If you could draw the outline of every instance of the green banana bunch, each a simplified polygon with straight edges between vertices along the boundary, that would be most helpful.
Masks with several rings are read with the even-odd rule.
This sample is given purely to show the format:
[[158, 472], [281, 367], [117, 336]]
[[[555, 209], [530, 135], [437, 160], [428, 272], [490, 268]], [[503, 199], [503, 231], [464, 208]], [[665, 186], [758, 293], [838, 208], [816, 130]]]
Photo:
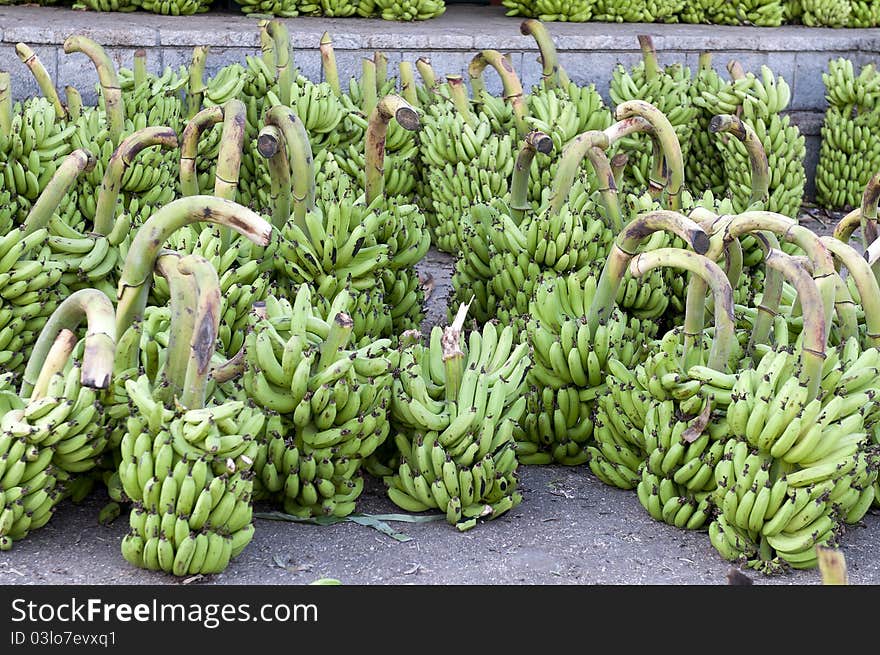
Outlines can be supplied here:
[[517, 477], [516, 439], [525, 405], [526, 372], [529, 366], [528, 345], [515, 342], [515, 330], [510, 326], [500, 328], [491, 321], [465, 335], [461, 332], [468, 306], [463, 305], [455, 321], [445, 328], [433, 327], [428, 344], [413, 343], [400, 347], [390, 411], [395, 427], [395, 443], [399, 451], [399, 464], [393, 474], [385, 477], [389, 499], [407, 512], [435, 509], [445, 513], [448, 522], [463, 531], [474, 527], [480, 519], [491, 519], [517, 506], [523, 498], [516, 489]]
[[[741, 22], [737, 10], [738, 6], [736, 2], [730, 2], [726, 0], [697, 0], [686, 3], [678, 15], [679, 20], [684, 23], [699, 24], [737, 25]], [[786, 1], [785, 5], [792, 4]]]
[[437, 17], [445, 13], [446, 6], [444, 0], [375, 0], [375, 14], [385, 20], [406, 21], [426, 20]]
[[132, 0], [138, 8], [155, 14], [179, 16], [186, 16], [198, 13], [203, 13], [208, 11], [213, 0]]
[[800, 20], [805, 25], [813, 27], [845, 27], [849, 23], [852, 10], [851, 0], [799, 0], [801, 11]]
[[[692, 133], [697, 112], [691, 101], [692, 78], [690, 68], [679, 64], [673, 64], [660, 69], [650, 37], [640, 35], [639, 39], [644, 58], [629, 72], [620, 64], [615, 69], [609, 87], [609, 96], [617, 106], [629, 100], [643, 100], [655, 106], [670, 122], [680, 143], [684, 161], [688, 159]], [[630, 156], [630, 165], [625, 170], [624, 187], [634, 191], [649, 188], [652, 157], [650, 140], [639, 134], [620, 139], [620, 149]]]
[[89, 9], [94, 11], [113, 12], [127, 12], [136, 11], [138, 6], [134, 0], [76, 0], [72, 5], [74, 9]]
[[880, 5], [876, 2], [872, 0], [851, 0], [850, 4], [851, 10], [847, 25], [850, 27], [863, 28], [875, 27], [880, 25]]
[[594, 20], [606, 22], [636, 22], [643, 23], [664, 22], [674, 22], [674, 18], [684, 7], [686, 3], [679, 0], [628, 0], [621, 2], [610, 0], [597, 0], [594, 12]]
[[244, 389], [256, 404], [270, 413], [267, 437], [257, 457], [255, 469], [261, 496], [277, 499], [287, 511], [299, 516], [333, 515], [344, 516], [352, 512], [363, 487], [360, 464], [384, 442], [390, 430], [386, 414], [391, 392], [390, 339], [377, 339], [359, 348], [353, 344], [353, 321], [346, 311], [351, 299], [346, 293], [335, 297], [325, 320], [312, 305], [313, 291], [305, 283], [298, 288], [293, 305], [270, 297], [266, 305], [266, 316], [251, 323], [245, 343]]
[[775, 27], [779, 26], [784, 22], [785, 14], [785, 4], [788, 4], [783, 0], [738, 0], [736, 3], [736, 10], [742, 24], [767, 27]]
[[705, 52], [700, 55], [698, 71], [691, 85], [691, 102], [697, 109], [695, 120], [695, 127], [691, 137], [690, 153], [685, 162], [686, 169], [685, 174], [689, 186], [696, 195], [708, 190], [716, 196], [722, 196], [727, 187], [727, 182], [724, 170], [723, 160], [715, 139], [709, 132], [709, 125], [712, 118], [716, 113], [709, 108], [707, 98], [718, 94], [728, 85], [711, 65], [711, 53]]

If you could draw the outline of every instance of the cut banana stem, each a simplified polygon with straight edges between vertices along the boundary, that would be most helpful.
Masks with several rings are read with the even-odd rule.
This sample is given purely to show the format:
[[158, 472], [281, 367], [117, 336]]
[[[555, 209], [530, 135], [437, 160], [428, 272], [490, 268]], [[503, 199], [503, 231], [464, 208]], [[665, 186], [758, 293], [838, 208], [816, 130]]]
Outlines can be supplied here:
[[471, 110], [470, 101], [466, 85], [462, 76], [457, 74], [447, 74], [446, 79], [450, 98], [457, 111], [461, 114], [467, 124], [474, 128], [478, 126], [478, 120]]
[[210, 365], [216, 346], [222, 304], [217, 271], [211, 262], [203, 257], [194, 254], [182, 257], [179, 261], [178, 269], [183, 275], [192, 275], [198, 296], [193, 327], [190, 340], [190, 348], [181, 398], [181, 404], [190, 410], [205, 407], [207, 383], [211, 369]]
[[223, 106], [215, 105], [201, 110], [194, 114], [188, 121], [182, 132], [180, 140], [180, 147], [181, 151], [179, 169], [181, 195], [186, 196], [200, 195], [197, 175], [197, 167], [198, 143], [201, 136], [206, 130], [223, 120], [224, 116]]
[[275, 64], [276, 78], [279, 88], [279, 98], [285, 106], [289, 106], [291, 101], [291, 87], [293, 79], [289, 32], [282, 20], [274, 19], [267, 21], [265, 28], [267, 33], [274, 41]]
[[24, 236], [47, 227], [54, 213], [59, 210], [62, 202], [70, 189], [76, 182], [80, 174], [84, 172], [90, 172], [96, 166], [96, 159], [89, 151], [80, 148], [67, 155], [62, 161], [48, 183], [31, 208], [24, 222]]
[[637, 36], [644, 63], [645, 75], [648, 80], [656, 79], [660, 72], [656, 51], [652, 38], [648, 35], [639, 35]]
[[[615, 120], [621, 120], [634, 116], [641, 116], [650, 122], [654, 127], [654, 132], [660, 144], [662, 151], [666, 174], [666, 179], [658, 179], [651, 181], [665, 186], [666, 208], [675, 211], [681, 207], [681, 194], [684, 184], [684, 166], [681, 146], [674, 129], [666, 116], [652, 104], [642, 100], [629, 100], [618, 105], [615, 110]], [[657, 162], [655, 161], [654, 167], [655, 175], [657, 170]]]
[[342, 92], [336, 59], [331, 37], [329, 33], [325, 31], [321, 37], [319, 46], [322, 62], [322, 69], [325, 81], [329, 83], [333, 91], [337, 97], [342, 97]]
[[315, 208], [316, 185], [311, 144], [303, 122], [291, 108], [279, 105], [273, 107], [266, 112], [265, 122], [278, 128], [282, 135], [291, 173], [293, 208], [294, 219], [297, 225], [308, 234], [305, 218], [307, 212]]
[[625, 170], [629, 160], [629, 157], [626, 153], [622, 152], [614, 155], [611, 160], [610, 164], [616, 188], [620, 189], [623, 183]]
[[607, 321], [614, 307], [616, 295], [626, 273], [629, 262], [641, 244], [655, 232], [661, 230], [669, 231], [681, 237], [698, 254], [704, 254], [709, 248], [709, 237], [699, 224], [680, 213], [667, 210], [656, 210], [641, 214], [630, 222], [618, 235], [607, 257], [597, 284], [597, 289], [587, 313], [587, 323], [592, 337], [600, 322]]
[[715, 333], [707, 363], [708, 367], [721, 371], [726, 371], [729, 357], [735, 342], [733, 303], [733, 292], [726, 275], [720, 266], [705, 256], [677, 248], [660, 248], [637, 254], [629, 263], [629, 271], [635, 277], [640, 277], [657, 267], [668, 267], [681, 268], [701, 277], [711, 289], [714, 301], [714, 323]]
[[414, 107], [418, 108], [420, 104], [418, 99], [417, 88], [415, 78], [415, 71], [411, 62], [402, 59], [399, 66], [400, 73], [401, 95]]
[[106, 166], [97, 203], [93, 232], [107, 237], [113, 229], [118, 196], [121, 190], [125, 171], [134, 161], [135, 157], [143, 150], [149, 147], [158, 146], [170, 150], [178, 147], [178, 138], [174, 128], [161, 126], [148, 126], [129, 135], [117, 146]]
[[393, 117], [400, 126], [409, 131], [413, 131], [419, 128], [420, 123], [417, 111], [399, 95], [390, 94], [383, 97], [376, 105], [370, 114], [366, 133], [365, 154], [365, 186], [366, 202], [370, 204], [384, 193], [384, 166], [386, 137], [389, 123]]
[[770, 248], [765, 258], [766, 266], [780, 271], [788, 282], [795, 287], [803, 311], [804, 321], [802, 333], [803, 341], [801, 348], [801, 369], [799, 378], [807, 389], [807, 403], [817, 397], [822, 377], [822, 368], [826, 356], [827, 334], [827, 326], [822, 309], [822, 300], [817, 284], [807, 270], [789, 255], [778, 249]]
[[146, 61], [146, 51], [142, 48], [138, 48], [133, 55], [133, 82], [136, 89], [138, 87], [145, 82], [147, 78]]
[[864, 313], [864, 318], [869, 342], [876, 347], [880, 347], [880, 286], [869, 265], [861, 255], [853, 248], [847, 244], [835, 238], [826, 235], [820, 238], [831, 253], [847, 270], [848, 274], [852, 277], [859, 294], [860, 300]]
[[63, 327], [58, 333], [39, 371], [39, 376], [33, 386], [29, 401], [32, 402], [44, 396], [50, 380], [53, 375], [62, 371], [79, 341], [73, 331]]
[[532, 163], [537, 152], [549, 155], [553, 148], [552, 139], [546, 134], [537, 130], [532, 130], [525, 138], [516, 160], [511, 181], [509, 206], [511, 210], [511, 216], [518, 226], [522, 221], [526, 212], [531, 210], [532, 206], [529, 200], [530, 172]]
[[375, 62], [371, 59], [364, 57], [361, 61], [362, 74], [360, 84], [362, 96], [361, 109], [365, 115], [369, 116], [372, 111], [375, 107], [378, 101], [378, 97], [376, 75], [376, 67]]
[[258, 152], [268, 159], [268, 166], [270, 177], [270, 196], [272, 204], [272, 222], [274, 227], [280, 230], [285, 226], [290, 217], [291, 211], [291, 193], [290, 164], [283, 143], [283, 136], [277, 127], [269, 125], [262, 128], [258, 135], [257, 144]]
[[770, 174], [767, 156], [762, 143], [752, 127], [736, 116], [728, 114], [719, 114], [710, 119], [709, 128], [710, 133], [730, 133], [743, 143], [749, 155], [751, 179], [751, 194], [749, 202], [750, 206], [757, 209], [764, 209], [769, 198]]
[[[754, 349], [757, 344], [768, 344], [769, 336], [775, 317], [778, 313], [782, 295], [784, 279], [780, 271], [773, 268], [768, 268], [765, 273], [765, 281], [760, 303], [757, 307], [757, 314], [752, 329], [747, 349], [748, 354], [754, 353]], [[764, 246], [765, 250], [771, 248], [780, 249], [779, 242], [775, 234], [768, 232], [762, 232], [758, 242]]]
[[486, 49], [475, 55], [469, 65], [468, 70], [472, 91], [475, 98], [480, 98], [485, 91], [485, 84], [482, 78], [483, 72], [488, 66], [494, 68], [501, 78], [503, 98], [511, 105], [515, 119], [518, 134], [522, 137], [531, 130], [525, 118], [528, 112], [521, 83], [510, 60], [497, 50]]
[[538, 46], [540, 54], [540, 62], [542, 66], [542, 81], [547, 88], [557, 88], [561, 86], [568, 86], [569, 78], [559, 63], [555, 44], [546, 27], [541, 21], [529, 17], [520, 24], [520, 31], [522, 35], [527, 36], [531, 35], [535, 40]]
[[377, 91], [382, 88], [387, 81], [388, 77], [388, 57], [381, 51], [374, 51], [373, 60], [376, 67], [376, 87]]
[[198, 302], [198, 292], [194, 277], [182, 272], [179, 267], [182, 254], [164, 249], [156, 260], [156, 272], [167, 280], [170, 295], [171, 325], [173, 329], [169, 330], [166, 361], [163, 377], [163, 386], [157, 389], [157, 394], [161, 393], [164, 401], [169, 402], [182, 394], [190, 352], [190, 346], [196, 318], [194, 309]]
[[97, 389], [106, 389], [109, 385], [113, 369], [117, 332], [115, 324], [115, 314], [112, 301], [101, 291], [88, 288], [73, 292], [59, 304], [42, 329], [33, 348], [23, 376], [20, 394], [22, 398], [29, 397], [40, 375], [40, 370], [59, 333], [65, 329], [75, 332], [84, 318], [87, 324], [81, 376], [81, 385]]
[[[430, 63], [430, 59], [426, 57], [421, 57], [416, 60], [416, 67], [421, 77], [426, 88], [433, 92], [437, 92], [438, 86], [436, 75]], [[472, 87], [472, 91], [476, 96], [476, 89]]]
[[64, 86], [68, 117], [72, 121], [77, 120], [81, 117], [83, 104], [82, 97], [76, 88], [70, 85]]
[[276, 57], [275, 50], [276, 46], [275, 41], [266, 29], [267, 25], [267, 20], [260, 20], [258, 23], [260, 35], [260, 42], [261, 58], [270, 70], [274, 69]]
[[196, 116], [201, 109], [204, 94], [206, 87], [204, 80], [204, 74], [207, 56], [209, 50], [209, 46], [195, 46], [189, 68], [189, 76], [186, 96], [187, 118], [189, 120]]
[[15, 47], [16, 53], [20, 59], [28, 68], [37, 82], [44, 97], [52, 103], [57, 119], [67, 119], [67, 113], [61, 101], [56, 88], [48, 72], [36, 54], [27, 44], [19, 42]]
[[135, 321], [142, 318], [147, 301], [155, 260], [169, 236], [181, 227], [200, 221], [231, 227], [259, 246], [267, 246], [273, 227], [260, 216], [248, 208], [228, 200], [205, 195], [177, 199], [157, 210], [138, 230], [132, 242], [119, 279], [117, 313], [117, 330], [120, 335]]
[[81, 35], [72, 35], [63, 42], [63, 49], [66, 54], [78, 52], [84, 54], [92, 60], [97, 72], [107, 118], [109, 134], [114, 147], [120, 144], [124, 129], [124, 119], [125, 115], [121, 90], [116, 70], [111, 59], [103, 48], [93, 40]]

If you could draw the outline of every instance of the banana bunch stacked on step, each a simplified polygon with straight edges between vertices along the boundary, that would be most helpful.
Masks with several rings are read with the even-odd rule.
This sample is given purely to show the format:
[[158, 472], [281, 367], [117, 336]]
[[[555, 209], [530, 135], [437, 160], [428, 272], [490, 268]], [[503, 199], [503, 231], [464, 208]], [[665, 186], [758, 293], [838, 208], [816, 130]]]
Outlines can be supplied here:
[[445, 329], [437, 325], [432, 330], [429, 344], [413, 343], [400, 348], [390, 412], [395, 426], [395, 443], [399, 451], [399, 463], [394, 474], [385, 477], [389, 498], [406, 511], [440, 510], [460, 531], [474, 527], [480, 519], [491, 519], [518, 505], [523, 498], [516, 489], [517, 473], [516, 442], [525, 405], [526, 373], [530, 361], [527, 344], [516, 343], [514, 330], [509, 326], [502, 328], [490, 322], [464, 336], [461, 330], [467, 308], [465, 304], [456, 321]]

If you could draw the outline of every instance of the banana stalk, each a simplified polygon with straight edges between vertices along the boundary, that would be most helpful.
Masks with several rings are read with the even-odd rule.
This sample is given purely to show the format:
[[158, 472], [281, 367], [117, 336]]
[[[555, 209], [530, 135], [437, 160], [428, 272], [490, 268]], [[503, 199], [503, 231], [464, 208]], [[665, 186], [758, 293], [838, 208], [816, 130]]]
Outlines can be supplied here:
[[703, 279], [712, 292], [714, 300], [714, 319], [715, 333], [707, 362], [707, 366], [716, 370], [725, 371], [735, 342], [733, 303], [733, 295], [732, 288], [723, 270], [714, 262], [703, 255], [676, 248], [660, 248], [637, 254], [629, 263], [629, 272], [637, 278], [660, 266], [684, 269]]
[[445, 371], [445, 398], [447, 403], [454, 403], [458, 397], [463, 374], [464, 358], [464, 353], [461, 348], [461, 337], [469, 303], [462, 303], [453, 322], [444, 328], [441, 339], [442, 351], [442, 359]]
[[[244, 103], [237, 99], [232, 99], [223, 104], [223, 125], [215, 176], [214, 195], [229, 200], [236, 200], [236, 196], [245, 137], [246, 123], [246, 109]], [[228, 246], [228, 234], [225, 230], [220, 237], [225, 236], [224, 243]]]
[[866, 260], [854, 249], [836, 238], [827, 236], [819, 237], [829, 251], [847, 270], [848, 274], [852, 277], [859, 294], [865, 317], [866, 335], [871, 346], [880, 347], [880, 284]]
[[361, 109], [365, 115], [369, 116], [375, 107], [378, 101], [376, 66], [373, 60], [366, 58], [362, 58], [362, 76], [360, 82], [362, 96], [361, 103]]
[[252, 210], [231, 201], [211, 196], [200, 195], [177, 199], [159, 209], [138, 230], [132, 242], [119, 279], [117, 313], [117, 333], [122, 334], [136, 320], [142, 318], [148, 297], [151, 277], [159, 251], [172, 233], [181, 227], [199, 221], [205, 221], [232, 228], [259, 246], [268, 246], [272, 226]]
[[384, 164], [386, 135], [391, 118], [395, 118], [400, 125], [406, 130], [413, 131], [419, 128], [420, 123], [417, 111], [399, 95], [390, 94], [383, 97], [376, 105], [370, 114], [366, 133], [365, 158], [366, 171], [365, 176], [365, 186], [366, 200], [369, 205], [384, 192]]
[[294, 221], [306, 231], [305, 218], [306, 213], [315, 207], [316, 186], [311, 145], [303, 123], [291, 108], [278, 105], [268, 110], [265, 119], [266, 125], [276, 126], [282, 135], [291, 173]]
[[806, 402], [810, 402], [819, 395], [823, 364], [826, 356], [827, 332], [827, 323], [823, 318], [822, 308], [823, 302], [818, 286], [808, 271], [793, 258], [781, 250], [770, 248], [765, 260], [766, 265], [781, 272], [787, 281], [795, 287], [804, 314], [803, 339], [801, 350], [801, 369], [799, 377], [808, 390]]
[[520, 33], [525, 36], [532, 36], [538, 45], [542, 67], [542, 83], [547, 88], [557, 88], [567, 86], [570, 82], [568, 75], [559, 63], [555, 45], [545, 25], [537, 19], [526, 19], [520, 25]]
[[137, 87], [144, 83], [147, 79], [146, 60], [146, 51], [140, 47], [139, 49], [135, 50], [133, 57], [133, 78], [134, 86]]
[[29, 69], [36, 80], [44, 97], [51, 101], [58, 119], [67, 119], [67, 112], [62, 103], [48, 72], [36, 54], [27, 44], [19, 42], [15, 47], [16, 53], [20, 59]]
[[199, 195], [200, 191], [198, 183], [196, 160], [198, 152], [198, 143], [202, 133], [214, 125], [224, 120], [224, 111], [222, 106], [216, 105], [201, 110], [194, 114], [187, 123], [181, 135], [180, 144], [181, 153], [179, 168], [181, 196], [190, 196]]
[[180, 404], [189, 409], [205, 407], [207, 385], [211, 368], [211, 362], [217, 340], [222, 304], [217, 271], [207, 259], [196, 255], [186, 255], [179, 260], [178, 269], [182, 274], [192, 276], [197, 293], [198, 302], [195, 308], [195, 318], [189, 346], [190, 352], [187, 362], [186, 372]]
[[106, 389], [109, 385], [113, 369], [117, 334], [113, 304], [105, 294], [95, 289], [83, 289], [73, 293], [60, 303], [43, 327], [35, 344], [23, 376], [20, 394], [23, 398], [29, 397], [40, 377], [40, 370], [61, 330], [75, 331], [84, 318], [87, 323], [81, 380], [81, 384], [95, 389]]
[[417, 87], [415, 79], [415, 72], [412, 63], [404, 60], [400, 62], [399, 68], [400, 74], [401, 94], [409, 104], [416, 108], [420, 106], [418, 98]]
[[530, 169], [535, 156], [539, 152], [548, 156], [552, 151], [553, 147], [552, 138], [540, 131], [532, 130], [525, 138], [516, 160], [511, 181], [509, 206], [511, 215], [517, 225], [521, 224], [526, 212], [532, 208], [529, 198]]
[[261, 26], [265, 27], [266, 33], [272, 38], [274, 45], [276, 78], [279, 88], [279, 99], [283, 105], [290, 106], [291, 98], [291, 88], [293, 77], [291, 61], [289, 32], [283, 22], [277, 19], [261, 22]]
[[[650, 122], [654, 127], [654, 131], [662, 148], [663, 160], [663, 169], [668, 175], [668, 179], [655, 178], [658, 169], [657, 154], [655, 147], [654, 168], [650, 182], [652, 188], [658, 193], [665, 188], [666, 200], [665, 207], [675, 212], [681, 208], [681, 194], [684, 184], [684, 167], [681, 146], [673, 127], [665, 115], [650, 103], [640, 100], [630, 100], [618, 105], [615, 110], [615, 120], [620, 120], [635, 116], [641, 116]], [[646, 71], [648, 64], [648, 59], [646, 59]]]
[[638, 248], [652, 233], [661, 230], [669, 231], [681, 237], [698, 254], [705, 254], [709, 248], [709, 237], [700, 225], [688, 217], [670, 210], [655, 210], [640, 215], [626, 225], [615, 240], [609, 253], [597, 284], [597, 289], [587, 314], [587, 322], [592, 336], [600, 322], [609, 319], [619, 287], [627, 270], [630, 259], [635, 255]]
[[331, 38], [329, 32], [325, 31], [321, 38], [319, 48], [322, 61], [322, 69], [325, 81], [329, 83], [337, 97], [343, 96], [342, 92], [337, 64]]
[[197, 46], [193, 49], [193, 53], [189, 69], [189, 78], [186, 95], [187, 111], [187, 119], [190, 120], [200, 111], [206, 86], [204, 82], [204, 74], [207, 56], [209, 50], [208, 46]]
[[270, 193], [272, 208], [272, 223], [276, 229], [281, 230], [290, 218], [291, 210], [291, 188], [290, 165], [287, 153], [283, 143], [283, 136], [279, 129], [272, 125], [267, 125], [261, 129], [258, 135], [257, 146], [259, 153], [268, 159], [268, 166], [271, 180]]
[[467, 124], [474, 128], [478, 126], [478, 120], [471, 110], [470, 101], [467, 90], [462, 76], [455, 74], [447, 74], [446, 77], [450, 98], [458, 112], [461, 114]]
[[159, 146], [170, 150], [178, 147], [177, 134], [171, 127], [145, 127], [129, 135], [116, 148], [106, 166], [98, 199], [94, 223], [94, 232], [105, 236], [109, 235], [113, 228], [117, 199], [122, 187], [125, 170], [133, 163], [135, 157], [143, 150], [152, 146]]
[[28, 235], [47, 226], [54, 212], [58, 209], [69, 190], [75, 183], [80, 174], [84, 172], [90, 172], [96, 164], [96, 159], [91, 153], [83, 149], [77, 149], [66, 156], [55, 172], [47, 185], [31, 208], [23, 224], [24, 234]]
[[429, 57], [421, 57], [416, 60], [416, 67], [421, 77], [426, 88], [432, 92], [437, 92], [439, 85], [437, 81], [436, 75], [430, 63]]
[[518, 133], [522, 138], [531, 130], [525, 118], [528, 112], [521, 83], [509, 59], [496, 50], [483, 50], [471, 60], [468, 69], [468, 73], [474, 98], [479, 99], [486, 91], [484, 82], [482, 78], [483, 72], [487, 66], [493, 67], [501, 77], [504, 100], [510, 103], [514, 114]]
[[155, 393], [167, 404], [182, 395], [190, 352], [190, 345], [197, 313], [193, 310], [198, 304], [198, 295], [194, 277], [180, 270], [181, 254], [173, 251], [162, 250], [156, 260], [156, 272], [167, 280], [169, 291], [172, 329], [169, 330], [167, 352], [162, 385]]
[[115, 148], [120, 144], [124, 128], [124, 108], [121, 90], [116, 71], [112, 61], [102, 47], [94, 41], [82, 35], [72, 35], [63, 42], [63, 49], [66, 54], [78, 52], [83, 53], [91, 59], [95, 66], [98, 75], [108, 123], [109, 134]]
[[66, 327], [59, 331], [39, 369], [39, 375], [34, 383], [28, 399], [30, 401], [35, 401], [45, 396], [48, 385], [52, 376], [62, 370], [76, 347], [78, 340], [74, 332]]
[[83, 103], [82, 98], [77, 89], [70, 85], [65, 85], [65, 97], [67, 105], [67, 111], [69, 120], [74, 121], [78, 120], [82, 114]]
[[730, 114], [720, 114], [715, 116], [710, 120], [709, 129], [710, 133], [731, 133], [743, 143], [749, 154], [751, 177], [751, 194], [749, 202], [750, 207], [764, 208], [769, 198], [770, 174], [767, 156], [762, 143], [752, 128], [738, 117]]

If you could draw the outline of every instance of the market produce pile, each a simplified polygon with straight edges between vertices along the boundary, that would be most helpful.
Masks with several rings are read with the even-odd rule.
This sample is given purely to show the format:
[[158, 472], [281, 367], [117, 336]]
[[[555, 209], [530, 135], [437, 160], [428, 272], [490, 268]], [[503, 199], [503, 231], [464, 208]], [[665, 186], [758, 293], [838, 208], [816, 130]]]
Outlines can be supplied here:
[[[111, 500], [99, 513], [105, 523], [127, 514], [129, 529], [118, 548], [130, 565], [180, 576], [223, 572], [255, 537], [255, 506], [305, 519], [351, 516], [371, 478], [403, 512], [434, 512], [463, 532], [521, 505], [520, 467], [556, 463], [636, 494], [651, 517], [681, 529], [702, 530], [721, 557], [770, 573], [816, 565], [816, 544], [834, 545], [876, 504], [880, 442], [880, 298], [877, 227], [880, 174], [863, 183], [857, 205], [826, 238], [797, 223], [803, 195], [804, 139], [783, 113], [790, 97], [787, 82], [765, 66], [752, 72], [731, 61], [724, 76], [703, 55], [698, 71], [664, 60], [647, 35], [638, 39], [643, 58], [634, 68], [611, 71], [611, 107], [591, 85], [575, 84], [560, 65], [547, 26], [529, 19], [520, 28], [539, 44], [542, 82], [526, 90], [504, 53], [477, 51], [466, 76], [439, 75], [425, 58], [391, 69], [383, 52], [363, 61], [360, 76], [341, 80], [329, 33], [318, 44], [327, 80], [318, 84], [298, 74], [283, 22], [260, 20], [261, 53], [204, 77], [208, 49], [196, 47], [189, 65], [150, 74], [142, 50], [120, 71], [99, 44], [80, 34], [66, 39], [64, 53], [84, 53], [95, 65], [98, 105], [87, 106], [72, 86], [61, 97], [34, 49], [20, 43], [16, 52], [38, 81], [42, 95], [14, 102], [8, 72], [0, 75], [0, 548], [8, 549], [46, 524], [62, 506], [104, 489]], [[432, 244], [457, 258], [445, 326], [425, 324], [425, 303], [432, 286], [417, 269]], [[501, 76], [502, 95], [489, 93], [484, 74]]]

